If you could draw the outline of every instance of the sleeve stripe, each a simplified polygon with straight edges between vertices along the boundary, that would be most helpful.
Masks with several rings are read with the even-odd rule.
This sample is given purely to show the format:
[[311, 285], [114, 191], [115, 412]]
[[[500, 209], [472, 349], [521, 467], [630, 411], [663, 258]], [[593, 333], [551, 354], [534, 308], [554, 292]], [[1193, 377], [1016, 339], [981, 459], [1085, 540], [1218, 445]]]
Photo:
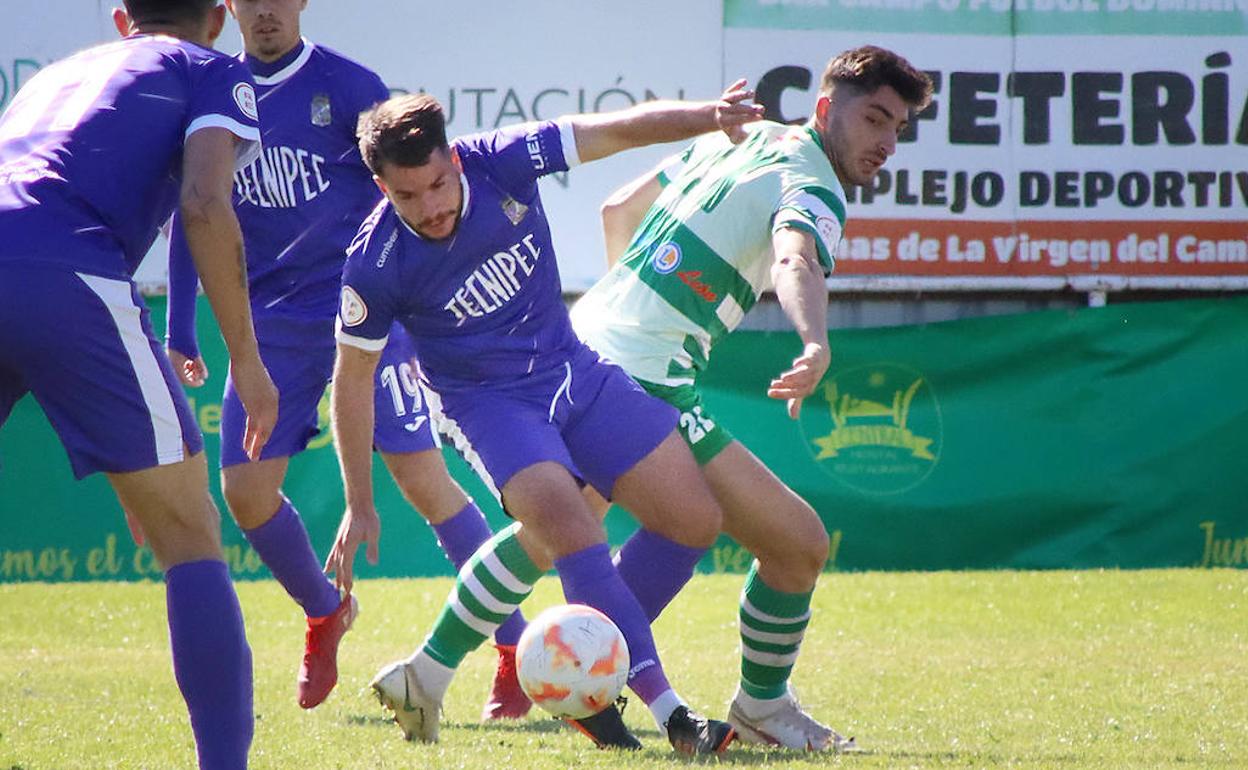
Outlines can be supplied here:
[[[834, 249], [836, 244], [827, 244], [813, 226], [803, 218], [783, 216], [785, 212], [781, 212], [774, 223], [772, 229], [773, 233], [785, 227], [790, 227], [801, 230], [810, 234], [815, 242], [818, 258], [824, 269], [825, 276], [831, 273], [835, 265]], [[837, 240], [839, 241], [839, 231]]]
[[236, 171], [244, 168], [255, 160], [261, 154], [261, 146], [260, 135], [258, 128], [241, 123], [228, 116], [215, 114], [201, 116], [193, 121], [188, 127], [184, 135], [184, 139], [201, 129], [208, 128], [223, 128], [234, 134], [242, 140], [236, 149], [235, 166]]
[[559, 130], [561, 143], [564, 156], [565, 162], [569, 170], [580, 164], [580, 160], [576, 144], [574, 129], [570, 118], [566, 117], [562, 117], [555, 121]]
[[210, 114], [200, 116], [191, 122], [184, 134], [184, 139], [201, 129], [211, 127], [218, 127], [227, 129], [241, 139], [256, 142], [260, 142], [260, 134], [257, 127], [243, 124], [231, 117], [219, 114]]
[[371, 339], [352, 335], [344, 331], [340, 320], [336, 323], [335, 337], [338, 342], [356, 348], [371, 352], [379, 352], [384, 349], [388, 340], [388, 335], [380, 339]]

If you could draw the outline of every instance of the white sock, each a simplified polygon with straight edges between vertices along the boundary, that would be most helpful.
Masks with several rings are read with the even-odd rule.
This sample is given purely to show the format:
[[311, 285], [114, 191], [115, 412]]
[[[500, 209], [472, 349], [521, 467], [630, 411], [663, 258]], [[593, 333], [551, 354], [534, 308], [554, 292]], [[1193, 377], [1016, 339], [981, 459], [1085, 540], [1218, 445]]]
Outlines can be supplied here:
[[776, 698], [768, 699], [760, 699], [750, 695], [739, 686], [733, 700], [747, 716], [754, 718], [769, 714], [782, 701], [788, 696], [788, 692]]
[[652, 702], [647, 705], [658, 726], [660, 733], [666, 735], [665, 724], [677, 708], [687, 704], [670, 688]]
[[420, 685], [430, 697], [441, 700], [449, 686], [455, 674], [455, 670], [444, 665], [435, 660], [426, 653], [423, 647], [408, 659], [408, 663], [415, 669]]

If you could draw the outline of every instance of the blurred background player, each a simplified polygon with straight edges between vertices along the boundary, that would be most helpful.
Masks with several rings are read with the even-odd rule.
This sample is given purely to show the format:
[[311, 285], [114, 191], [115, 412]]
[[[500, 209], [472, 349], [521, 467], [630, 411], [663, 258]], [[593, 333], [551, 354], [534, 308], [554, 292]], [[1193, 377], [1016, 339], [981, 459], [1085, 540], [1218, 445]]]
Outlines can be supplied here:
[[129, 0], [112, 15], [122, 41], [91, 48], [43, 69], [16, 97], [0, 122], [0, 424], [27, 389], [36, 397], [64, 444], [76, 477], [104, 471], [123, 506], [139, 520], [164, 571], [174, 672], [189, 710], [201, 768], [245, 768], [253, 729], [251, 661], [239, 605], [222, 556], [218, 514], [209, 495], [202, 439], [176, 377], [153, 335], [148, 312], [131, 277], [177, 203], [186, 224], [186, 239], [226, 341], [246, 422], [241, 443], [253, 457], [261, 451], [277, 417], [277, 394], [260, 359], [251, 323], [238, 224], [229, 201], [234, 165], [249, 162], [259, 148], [254, 89], [245, 66], [209, 49], [224, 25], [224, 11], [212, 0]]
[[[803, 399], [816, 389], [829, 365], [826, 276], [832, 269], [845, 218], [844, 185], [867, 185], [895, 150], [898, 134], [931, 97], [931, 80], [895, 53], [865, 46], [834, 57], [824, 73], [811, 120], [801, 127], [765, 122], [744, 129], [736, 144], [719, 134], [699, 138], [683, 154], [616, 192], [602, 208], [611, 271], [575, 305], [572, 316], [577, 333], [591, 346], [630, 373], [648, 391], [680, 410], [682, 432], [724, 512], [723, 529], [755, 556], [740, 602], [741, 679], [727, 717], [745, 740], [802, 749], [851, 749], [852, 743], [804, 713], [787, 684], [810, 617], [810, 599], [828, 553], [828, 536], [816, 512], [772, 473], [708, 412], [696, 383], [714, 346], [734, 329], [764, 291], [773, 286], [780, 304], [804, 345], [800, 356], [768, 386], [769, 397], [786, 400], [790, 417], [796, 419]], [[642, 540], [633, 539], [617, 555], [619, 571], [653, 620], [672, 597], [648, 576], [652, 568]]]
[[[386, 199], [363, 225], [344, 268], [331, 413], [348, 506], [327, 566], [349, 587], [353, 558], [361, 541], [377, 548], [369, 447], [374, 415], [365, 395], [394, 320], [410, 331], [426, 380], [441, 399], [435, 413], [479, 472], [500, 494], [506, 510], [520, 522], [489, 541], [465, 566], [428, 640], [413, 657], [382, 669], [373, 685], [408, 737], [436, 741], [441, 701], [458, 663], [510, 614], [553, 560], [568, 601], [594, 606], [612, 618], [624, 634], [631, 654], [630, 686], [645, 702], [675, 748], [691, 753], [721, 752], [734, 736], [730, 726], [698, 716], [674, 692], [663, 673], [645, 615], [616, 572], [601, 526], [581, 496], [580, 483], [617, 498], [677, 557], [652, 566], [655, 579], [678, 591], [718, 532], [721, 517], [690, 453], [675, 433], [676, 411], [645, 393], [619, 369], [603, 361], [575, 337], [562, 301], [558, 270], [537, 178], [637, 146], [682, 138], [759, 117], [761, 109], [740, 103], [751, 94], [734, 90], [715, 103], [652, 102], [620, 112], [519, 125], [447, 142], [442, 107], [430, 96], [392, 98], [361, 119], [361, 151]], [[578, 724], [599, 745], [639, 748], [613, 707]]]
[[[281, 491], [290, 457], [302, 451], [317, 432], [317, 407], [331, 374], [334, 354], [333, 325], [345, 252], [361, 222], [381, 197], [359, 155], [355, 131], [359, 113], [390, 96], [379, 76], [354, 61], [300, 37], [300, 17], [307, 0], [225, 0], [242, 32], [245, 62], [256, 82], [264, 154], [235, 175], [234, 203], [246, 244], [248, 280], [261, 354], [281, 393], [276, 431], [257, 461], [242, 451], [243, 414], [232, 374], [227, 378], [223, 400], [221, 440], [222, 488], [228, 507], [250, 544], [307, 616], [305, 651], [298, 677], [298, 703], [313, 708], [328, 696], [337, 681], [336, 649], [358, 610], [354, 597], [342, 596], [322, 571], [299, 513]], [[412, 374], [411, 347], [403, 331], [397, 330], [383, 354], [375, 390], [379, 418], [373, 442], [408, 501], [431, 523], [444, 550], [457, 568], [492, 534], [480, 510], [450, 477]], [[197, 349], [195, 333], [195, 273], [187, 245], [175, 220], [171, 250], [168, 354], [186, 385], [201, 386], [209, 374]], [[482, 717], [522, 717], [531, 706], [514, 675], [514, 647], [525, 625], [517, 612], [497, 630], [500, 659], [494, 687]]]

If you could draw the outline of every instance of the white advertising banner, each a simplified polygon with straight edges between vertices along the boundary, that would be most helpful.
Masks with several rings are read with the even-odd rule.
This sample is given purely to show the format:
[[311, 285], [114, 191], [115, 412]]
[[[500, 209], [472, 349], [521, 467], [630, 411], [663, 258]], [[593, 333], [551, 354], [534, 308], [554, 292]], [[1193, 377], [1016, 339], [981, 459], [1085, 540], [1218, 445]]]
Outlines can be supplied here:
[[725, 68], [760, 81], [760, 97], [776, 120], [801, 120], [809, 114], [825, 63], [838, 51], [868, 43], [894, 49], [934, 76], [937, 91], [931, 107], [919, 116], [872, 187], [851, 192], [850, 217], [836, 275], [985, 277], [1086, 277], [1090, 276], [1237, 277], [1248, 275], [1248, 1], [1239, 0], [725, 0]]
[[[631, 0], [627, 3], [574, 0], [534, 0], [524, 3], [477, 2], [451, 3], [403, 0], [311, 0], [302, 18], [303, 34], [315, 43], [327, 45], [377, 71], [394, 91], [426, 91], [437, 97], [447, 110], [451, 137], [527, 120], [554, 118], [564, 114], [615, 110], [651, 98], [711, 99], [721, 92], [722, 0]], [[544, 180], [541, 191], [549, 213], [565, 289], [586, 289], [605, 270], [598, 208], [609, 192], [660, 162], [676, 145], [629, 152]], [[49, 0], [27, 14], [11, 14], [0, 34], [0, 108], [42, 65], [80, 48], [114, 37], [110, 9], [122, 0]], [[164, 281], [163, 242], [159, 242], [137, 276], [148, 285]], [[224, 51], [240, 51], [241, 39], [232, 21], [217, 46]], [[639, 19], [662, 20], [662, 24], [638, 23]]]

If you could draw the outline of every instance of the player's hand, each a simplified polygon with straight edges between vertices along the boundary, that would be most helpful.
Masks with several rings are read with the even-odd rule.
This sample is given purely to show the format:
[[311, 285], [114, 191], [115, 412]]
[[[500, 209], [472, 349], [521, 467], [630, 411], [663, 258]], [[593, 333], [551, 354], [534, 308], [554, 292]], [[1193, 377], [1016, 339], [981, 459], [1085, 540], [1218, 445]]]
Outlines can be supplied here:
[[803, 399], [811, 394], [821, 381], [830, 364], [831, 352], [826, 345], [815, 343], [808, 343], [800, 356], [793, 361], [793, 366], [771, 381], [767, 393], [770, 398], [786, 400], [788, 414], [791, 419], [798, 419]]
[[350, 593], [353, 585], [353, 563], [360, 544], [366, 543], [366, 558], [370, 564], [376, 565], [379, 559], [378, 546], [380, 534], [380, 520], [374, 508], [356, 509], [349, 506], [345, 511], [334, 542], [324, 566], [325, 574], [334, 576], [336, 586], [346, 593]]
[[177, 377], [182, 384], [191, 387], [201, 387], [208, 379], [209, 371], [202, 357], [191, 359], [169, 346], [167, 353]]
[[755, 91], [745, 89], [746, 79], [742, 78], [735, 81], [724, 92], [716, 105], [715, 112], [716, 123], [734, 144], [741, 142], [746, 136], [744, 125], [762, 119], [764, 110], [761, 105], [748, 104], [744, 103], [754, 99]]
[[247, 415], [243, 447], [248, 457], [253, 461], [258, 460], [263, 449], [274, 429], [278, 414], [278, 392], [258, 356], [251, 360], [231, 361], [231, 375], [235, 390], [243, 405]]

